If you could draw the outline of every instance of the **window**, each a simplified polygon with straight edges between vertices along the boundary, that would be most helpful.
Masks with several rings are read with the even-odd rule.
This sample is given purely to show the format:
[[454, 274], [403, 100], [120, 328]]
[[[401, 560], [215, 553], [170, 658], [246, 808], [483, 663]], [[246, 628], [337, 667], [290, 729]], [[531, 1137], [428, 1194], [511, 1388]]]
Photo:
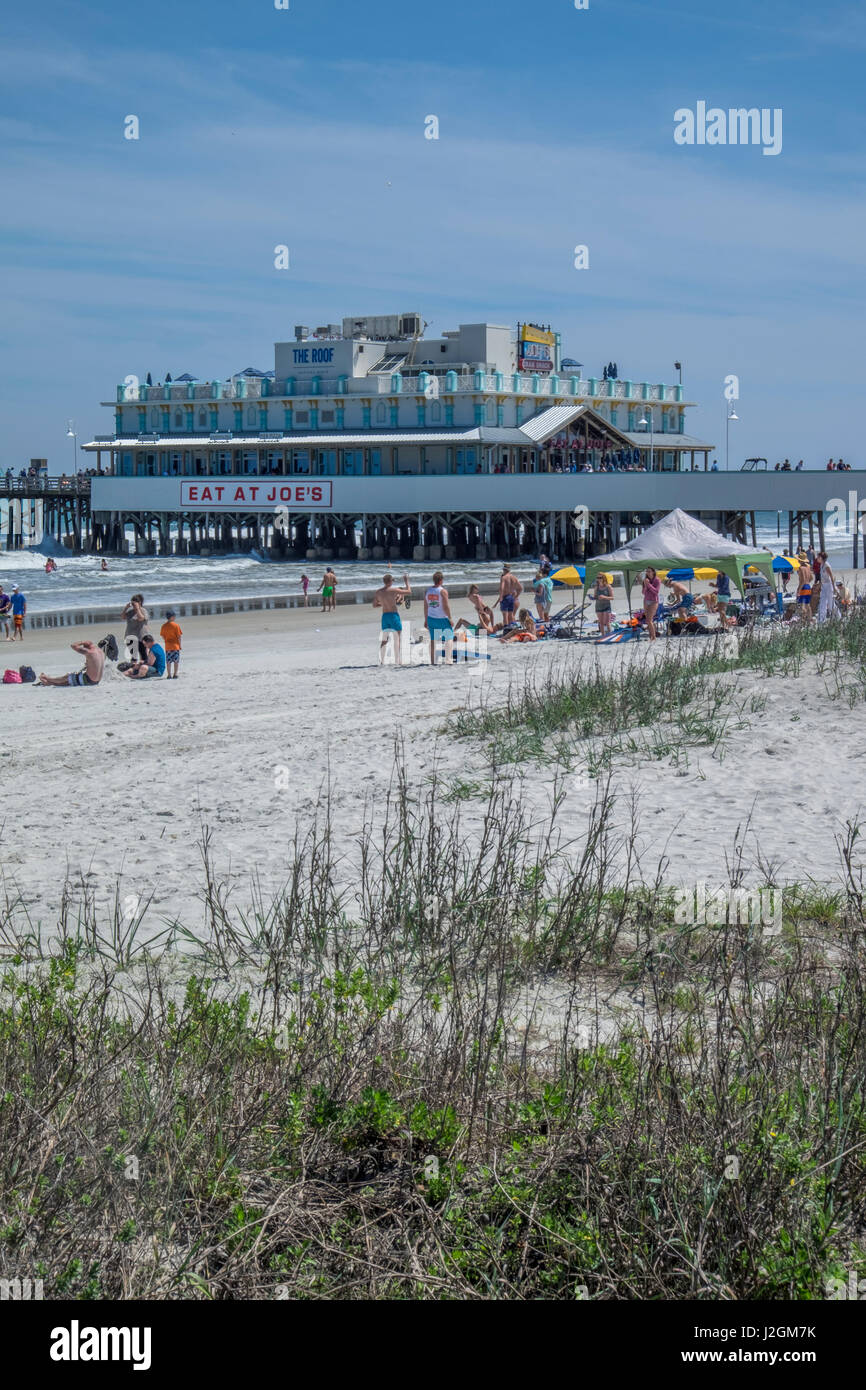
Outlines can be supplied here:
[[322, 424], [333, 424], [336, 418], [334, 410], [322, 410], [320, 417]]
[[296, 473], [309, 474], [310, 470], [310, 461], [309, 452], [305, 450], [295, 450], [293, 453], [293, 468]]
[[182, 428], [183, 424], [183, 417], [182, 412], [178, 410], [174, 414], [174, 426], [178, 429]]
[[309, 425], [309, 410], [301, 411], [299, 410], [295, 412], [294, 418], [297, 425]]
[[441, 422], [441, 403], [435, 400], [431, 405], [430, 410], [431, 422]]
[[255, 427], [256, 422], [256, 412], [254, 406], [249, 406], [247, 410], [247, 425]]
[[495, 403], [491, 400], [486, 401], [486, 422], [491, 424], [495, 423]]
[[205, 410], [200, 409], [198, 413], [198, 424], [199, 428], [205, 428], [207, 423]]
[[386, 408], [384, 403], [378, 403], [376, 410], [376, 419], [377, 423], [384, 423], [386, 418]]

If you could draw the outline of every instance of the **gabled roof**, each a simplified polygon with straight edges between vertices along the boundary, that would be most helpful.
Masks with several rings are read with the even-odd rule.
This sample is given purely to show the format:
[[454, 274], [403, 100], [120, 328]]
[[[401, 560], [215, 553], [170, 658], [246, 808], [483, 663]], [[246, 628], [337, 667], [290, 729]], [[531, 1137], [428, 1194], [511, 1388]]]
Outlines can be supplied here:
[[556, 406], [548, 408], [520, 426], [520, 431], [532, 441], [542, 442], [549, 437], [558, 433], [579, 418], [584, 417], [601, 430], [619, 440], [623, 445], [631, 447], [630, 437], [613, 425], [597, 412], [587, 405], [576, 406]]

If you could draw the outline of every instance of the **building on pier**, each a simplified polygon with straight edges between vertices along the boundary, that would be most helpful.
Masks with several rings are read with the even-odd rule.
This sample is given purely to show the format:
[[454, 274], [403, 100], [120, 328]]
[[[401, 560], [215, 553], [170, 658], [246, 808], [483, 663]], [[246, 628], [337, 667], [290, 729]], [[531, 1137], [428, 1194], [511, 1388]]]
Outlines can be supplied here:
[[[131, 524], [138, 549], [262, 548], [304, 557], [343, 558], [358, 555], [442, 558], [503, 554], [545, 546], [560, 552], [572, 543], [568, 510], [509, 505], [509, 479], [529, 475], [566, 475], [613, 471], [631, 474], [706, 471], [713, 446], [686, 433], [683, 386], [581, 374], [579, 365], [562, 360], [560, 335], [546, 325], [467, 324], [429, 340], [417, 313], [342, 321], [314, 332], [298, 326], [293, 341], [276, 343], [273, 371], [248, 368], [227, 379], [203, 381], [191, 374], [153, 386], [129, 375], [117, 389], [114, 435], [97, 437], [83, 447], [112, 480], [95, 479], [93, 515], [107, 545], [122, 547]], [[594, 547], [615, 542], [612, 518], [590, 517], [580, 540]], [[483, 479], [483, 497], [468, 510], [458, 479]], [[426, 479], [437, 479], [435, 508], [419, 501]]]

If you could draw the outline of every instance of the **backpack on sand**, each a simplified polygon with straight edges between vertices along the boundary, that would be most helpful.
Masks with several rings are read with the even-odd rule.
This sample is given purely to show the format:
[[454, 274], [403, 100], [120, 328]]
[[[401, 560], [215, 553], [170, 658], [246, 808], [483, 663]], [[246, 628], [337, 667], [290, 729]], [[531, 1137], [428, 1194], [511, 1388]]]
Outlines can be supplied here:
[[18, 671], [10, 669], [5, 669], [3, 677], [3, 683], [5, 684], [22, 683], [22, 677]]
[[36, 674], [33, 668], [27, 665], [23, 665], [19, 667], [19, 673], [22, 683], [32, 683], [36, 681]]

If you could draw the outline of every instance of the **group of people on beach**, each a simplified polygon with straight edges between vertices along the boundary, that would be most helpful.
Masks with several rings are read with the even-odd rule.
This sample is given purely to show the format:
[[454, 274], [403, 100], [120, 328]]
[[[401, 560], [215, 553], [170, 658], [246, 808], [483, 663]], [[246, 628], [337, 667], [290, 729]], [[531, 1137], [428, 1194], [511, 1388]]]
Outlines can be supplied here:
[[27, 607], [26, 597], [17, 584], [13, 585], [11, 593], [7, 594], [0, 582], [0, 632], [6, 641], [23, 640], [25, 627], [25, 619]]
[[[424, 595], [424, 624], [429, 644], [430, 664], [437, 664], [437, 654], [442, 654], [446, 664], [450, 664], [456, 635], [461, 632], [474, 637], [498, 635], [502, 641], [535, 641], [543, 632], [543, 624], [549, 620], [553, 589], [550, 561], [543, 557], [533, 582], [538, 621], [527, 608], [517, 607], [523, 586], [508, 564], [504, 564], [500, 578], [499, 593], [493, 607], [485, 603], [478, 584], [469, 585], [467, 596], [475, 611], [475, 618], [454, 620], [448, 591], [444, 584], [444, 573], [437, 569]], [[373, 595], [372, 605], [382, 610], [379, 662], [386, 665], [392, 643], [399, 644], [403, 626], [399, 608], [410, 608], [412, 596], [408, 575], [404, 573], [402, 586], [398, 586], [391, 572], [383, 576], [382, 586]], [[498, 606], [501, 618], [497, 623], [494, 610]]]
[[[168, 609], [159, 633], [160, 641], [150, 632], [150, 615], [144, 604], [143, 594], [135, 593], [119, 615], [125, 622], [124, 644], [127, 658], [117, 663], [117, 669], [124, 677], [135, 680], [158, 678], [177, 679], [182, 645], [182, 630], [176, 620], [176, 610]], [[42, 673], [38, 682], [45, 686], [96, 686], [103, 678], [106, 658], [111, 652], [119, 653], [115, 639], [107, 636], [101, 642], [83, 641], [71, 644], [72, 650], [84, 657], [84, 667], [80, 670], [55, 677]]]

